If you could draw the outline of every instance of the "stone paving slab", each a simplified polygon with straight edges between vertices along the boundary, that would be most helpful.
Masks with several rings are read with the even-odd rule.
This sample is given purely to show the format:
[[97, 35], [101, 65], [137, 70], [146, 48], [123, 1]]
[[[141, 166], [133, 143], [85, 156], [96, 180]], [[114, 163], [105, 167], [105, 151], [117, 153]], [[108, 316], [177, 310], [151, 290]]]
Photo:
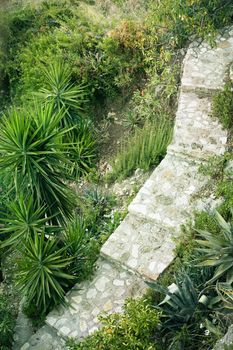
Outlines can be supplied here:
[[176, 117], [173, 140], [171, 144], [168, 148], [168, 153], [178, 154], [182, 154], [189, 157], [193, 157], [195, 159], [205, 160], [214, 155], [219, 155], [224, 153], [227, 140], [227, 132], [222, 127], [218, 121], [211, 117], [211, 102], [212, 98], [201, 96], [193, 92], [181, 92], [179, 99], [179, 105]]
[[136, 272], [145, 279], [150, 280], [156, 280], [161, 273], [170, 265], [174, 258], [173, 250], [175, 245], [171, 237], [174, 237], [174, 233], [173, 229], [169, 230], [166, 230], [147, 219], [143, 220], [131, 214], [129, 214], [117, 229], [110, 237], [101, 249], [101, 254], [110, 260], [112, 260], [120, 265], [125, 266], [129, 270]]
[[221, 36], [217, 39], [217, 46], [213, 48], [208, 44], [204, 42], [200, 45], [197, 43], [192, 44], [187, 53], [184, 62], [184, 67], [182, 79], [181, 84], [183, 90], [188, 89], [208, 89], [212, 90], [221, 88], [224, 83], [224, 79], [226, 78], [227, 70], [227, 66], [232, 62], [233, 42], [233, 27], [227, 31], [225, 35]]
[[64, 339], [60, 338], [52, 328], [46, 325], [45, 325], [34, 334], [20, 349], [21, 350], [66, 350], [65, 341]]
[[71, 306], [65, 308], [61, 306], [58, 308], [53, 310], [47, 317], [46, 322], [51, 327], [55, 328], [59, 335], [63, 337], [71, 337], [82, 338], [95, 331], [99, 326], [98, 315], [104, 312], [108, 313], [117, 312], [121, 312], [125, 299], [129, 297], [135, 297], [143, 294], [147, 287], [145, 283], [138, 277], [123, 269], [119, 269], [103, 259], [99, 259], [97, 271], [92, 281], [86, 281], [74, 287], [67, 296], [67, 300]]
[[233, 324], [229, 327], [228, 331], [223, 338], [218, 341], [215, 346], [213, 350], [233, 350]]
[[142, 218], [152, 220], [158, 225], [165, 228], [167, 227], [171, 229], [173, 233], [179, 231], [181, 224], [184, 224], [189, 217], [194, 206], [191, 198], [207, 184], [207, 178], [199, 174], [198, 170], [199, 166], [194, 162], [190, 162], [180, 158], [171, 155], [167, 155], [143, 186], [129, 206], [129, 212], [134, 215]]

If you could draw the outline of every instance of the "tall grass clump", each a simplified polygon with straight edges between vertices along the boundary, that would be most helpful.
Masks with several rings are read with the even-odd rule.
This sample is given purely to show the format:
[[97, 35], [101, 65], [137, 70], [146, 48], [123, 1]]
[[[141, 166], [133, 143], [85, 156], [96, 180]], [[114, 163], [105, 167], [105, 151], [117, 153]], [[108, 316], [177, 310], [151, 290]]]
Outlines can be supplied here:
[[124, 178], [132, 174], [135, 169], [139, 168], [148, 171], [152, 167], [157, 165], [165, 155], [167, 147], [170, 142], [172, 138], [172, 122], [165, 118], [162, 118], [158, 120], [153, 122], [147, 122], [142, 129], [138, 128], [135, 132], [132, 137], [127, 143], [123, 145], [119, 153], [113, 166], [113, 171], [110, 176], [110, 178]]

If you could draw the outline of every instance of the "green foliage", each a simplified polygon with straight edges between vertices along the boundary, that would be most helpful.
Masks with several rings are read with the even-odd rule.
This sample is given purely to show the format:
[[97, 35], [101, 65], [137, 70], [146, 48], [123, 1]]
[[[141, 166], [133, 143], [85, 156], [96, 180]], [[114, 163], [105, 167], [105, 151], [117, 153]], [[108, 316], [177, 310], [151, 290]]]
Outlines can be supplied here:
[[69, 134], [69, 140], [68, 155], [70, 162], [67, 167], [67, 171], [72, 177], [77, 178], [87, 175], [94, 169], [97, 157], [97, 150], [98, 146], [97, 142], [95, 138], [95, 133], [92, 125], [90, 121], [84, 119], [79, 121], [77, 126], [72, 130], [72, 134]]
[[[233, 172], [231, 163], [233, 158], [231, 152], [227, 152], [223, 155], [219, 156], [215, 156], [209, 159], [208, 164], [200, 166], [200, 171], [204, 174], [209, 176], [214, 184], [214, 188], [215, 194], [217, 198], [222, 198], [225, 200], [219, 205], [218, 209], [219, 213], [228, 221], [231, 217], [231, 209], [233, 206], [233, 193], [232, 178]], [[214, 224], [214, 221], [211, 222]], [[209, 228], [212, 226], [208, 226]]]
[[[202, 283], [199, 287], [196, 281], [194, 282], [187, 273], [188, 270], [179, 269], [181, 270], [176, 271], [175, 282], [168, 287], [164, 287], [160, 282], [148, 283], [155, 291], [160, 293], [160, 297], [164, 295], [166, 297], [159, 304], [155, 303], [155, 308], [162, 312], [161, 327], [159, 334], [156, 334], [156, 339], [159, 344], [161, 344], [161, 348], [165, 348], [170, 350], [177, 349], [177, 350], [184, 349], [208, 349], [210, 345], [213, 345], [219, 337], [219, 326], [216, 319], [214, 320], [215, 325], [212, 324], [213, 320], [213, 316], [218, 317], [214, 313], [221, 304], [214, 287], [205, 289]], [[211, 332], [215, 333], [211, 337], [207, 338], [205, 336], [206, 331], [208, 335]]]
[[71, 81], [71, 69], [67, 64], [57, 61], [51, 65], [47, 68], [44, 68], [43, 73], [44, 78], [43, 87], [42, 86], [37, 94], [36, 94], [42, 103], [48, 103], [54, 106], [55, 111], [65, 110], [65, 114], [61, 121], [62, 123], [61, 127], [71, 127], [77, 124], [78, 118], [78, 111], [82, 110], [82, 106], [85, 101], [85, 96], [86, 94], [83, 85], [74, 86]]
[[43, 232], [40, 236], [36, 234], [29, 238], [23, 245], [22, 255], [19, 264], [17, 276], [17, 283], [21, 292], [26, 296], [27, 300], [30, 304], [35, 304], [37, 308], [37, 312], [43, 314], [50, 310], [51, 308], [60, 303], [64, 303], [64, 294], [74, 277], [66, 273], [66, 267], [71, 263], [71, 258], [65, 257], [64, 248], [58, 249], [57, 244], [57, 240], [53, 238], [46, 238]]
[[120, 223], [124, 216], [124, 214], [113, 209], [116, 202], [115, 196], [107, 195], [96, 187], [90, 186], [92, 187], [86, 188], [82, 196], [80, 196], [80, 201], [79, 203], [80, 211], [85, 218], [86, 226], [87, 224], [86, 230], [87, 229], [91, 237], [95, 238], [99, 243], [97, 244], [102, 244], [116, 228]]
[[45, 207], [38, 207], [33, 203], [33, 199], [32, 195], [26, 202], [23, 197], [24, 196], [20, 196], [15, 203], [14, 201], [8, 205], [8, 212], [0, 219], [3, 224], [3, 228], [0, 229], [0, 232], [4, 234], [7, 239], [1, 244], [2, 248], [6, 246], [11, 245], [18, 246], [22, 242], [26, 241], [34, 234], [39, 235], [44, 231], [48, 234], [55, 233], [57, 228], [46, 224], [50, 218], [45, 217]]
[[229, 82], [225, 84], [224, 90], [217, 93], [216, 94], [213, 99], [212, 108], [212, 112], [214, 117], [218, 118], [222, 124], [224, 128], [229, 129], [229, 130], [233, 128], [233, 97], [232, 84]]
[[90, 350], [94, 349], [113, 350], [154, 350], [157, 348], [154, 342], [153, 337], [154, 330], [158, 326], [160, 314], [150, 307], [145, 300], [130, 300], [126, 302], [124, 309], [124, 314], [114, 314], [107, 316], [102, 316], [100, 319], [103, 325], [102, 329], [94, 333], [94, 335], [88, 337], [82, 342], [78, 344], [74, 342], [69, 342], [69, 345], [72, 350]]
[[231, 0], [186, 0], [182, 1], [176, 0], [167, 0], [165, 1], [156, 3], [151, 0], [151, 7], [150, 14], [148, 18], [150, 24], [154, 29], [154, 33], [158, 40], [158, 44], [162, 43], [163, 47], [169, 46], [175, 48], [180, 48], [184, 46], [195, 37], [208, 40], [212, 42], [216, 34], [217, 30], [226, 26], [232, 22], [233, 6]]
[[93, 240], [88, 230], [87, 225], [83, 217], [76, 217], [74, 220], [68, 223], [62, 235], [61, 240], [66, 252], [67, 257], [71, 258], [71, 262], [67, 268], [68, 273], [75, 277], [77, 282], [88, 278], [92, 273], [94, 269], [94, 264], [98, 256], [99, 251], [98, 247]]
[[152, 123], [148, 123], [141, 129], [137, 129], [134, 134], [126, 144], [122, 146], [122, 148], [116, 159], [115, 163], [113, 165], [113, 172], [109, 175], [111, 179], [112, 178], [121, 178], [121, 179], [130, 175], [138, 168], [143, 169], [147, 171], [153, 166], [157, 165], [161, 160], [164, 156], [166, 152], [167, 146], [171, 140], [172, 136], [172, 125], [170, 121], [165, 118]]
[[219, 228], [219, 232], [218, 235], [215, 235], [210, 232], [201, 230], [196, 230], [199, 234], [201, 239], [196, 240], [200, 247], [198, 250], [204, 254], [201, 264], [201, 266], [212, 266], [216, 268], [213, 278], [208, 282], [210, 283], [224, 277], [227, 283], [233, 283], [233, 228], [230, 222], [228, 224], [217, 211], [215, 215]]
[[9, 174], [11, 180], [11, 188], [16, 190], [16, 194], [21, 194], [25, 196], [32, 196], [35, 203], [40, 207], [45, 206], [47, 216], [50, 217], [56, 215], [59, 220], [64, 220], [64, 217], [71, 217], [75, 202], [72, 193], [63, 180], [66, 176], [65, 165], [68, 161], [65, 152], [64, 145], [62, 141], [63, 136], [67, 133], [66, 129], [60, 130], [59, 125], [63, 117], [63, 111], [53, 114], [53, 106], [48, 105], [44, 108], [35, 106], [35, 110], [27, 112], [24, 110], [14, 110], [10, 112], [9, 116], [5, 116], [1, 119], [0, 142], [0, 149], [1, 155], [0, 164], [0, 168]]
[[11, 349], [13, 338], [15, 322], [15, 316], [13, 311], [12, 308], [10, 300], [5, 295], [1, 294], [0, 297], [0, 348], [4, 350], [5, 349], [6, 350]]
[[185, 272], [181, 277], [181, 282], [176, 277], [176, 284], [171, 285], [169, 288], [165, 288], [158, 283], [148, 283], [154, 290], [159, 292], [165, 294], [165, 299], [156, 307], [163, 312], [165, 319], [162, 325], [162, 327], [170, 329], [176, 328], [180, 328], [184, 324], [193, 323], [195, 314], [198, 310], [200, 296], [189, 277]]

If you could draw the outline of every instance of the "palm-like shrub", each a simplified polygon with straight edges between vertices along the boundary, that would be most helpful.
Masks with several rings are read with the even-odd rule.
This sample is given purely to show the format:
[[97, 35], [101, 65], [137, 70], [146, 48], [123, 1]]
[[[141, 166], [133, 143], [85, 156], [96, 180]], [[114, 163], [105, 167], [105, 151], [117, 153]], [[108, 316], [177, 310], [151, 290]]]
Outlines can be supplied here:
[[69, 151], [69, 157], [70, 163], [67, 168], [69, 174], [76, 178], [87, 175], [93, 169], [95, 165], [96, 155], [96, 151], [97, 145], [90, 122], [84, 120], [80, 120], [77, 126], [72, 130], [72, 134], [69, 134], [69, 144], [70, 142]]
[[74, 199], [72, 193], [64, 182], [66, 174], [65, 165], [69, 162], [66, 155], [67, 146], [62, 143], [63, 136], [70, 130], [64, 129], [59, 129], [59, 125], [63, 117], [63, 111], [54, 114], [52, 104], [45, 107], [35, 107], [35, 109], [28, 112], [16, 110], [12, 111], [9, 116], [5, 116], [1, 119], [0, 132], [0, 151], [1, 155], [0, 162], [0, 170], [7, 171], [11, 180], [10, 188], [15, 188], [17, 194], [22, 194], [26, 197], [31, 196], [38, 207], [45, 207], [47, 217], [53, 217], [57, 214], [57, 220], [61, 221], [66, 217], [71, 217], [74, 204]]
[[34, 234], [40, 235], [45, 231], [47, 235], [52, 235], [61, 228], [45, 224], [51, 219], [45, 216], [46, 211], [45, 207], [39, 207], [38, 208], [31, 195], [26, 201], [22, 195], [16, 200], [18, 201], [13, 202], [8, 205], [8, 212], [2, 216], [1, 221], [3, 224], [3, 228], [0, 229], [0, 232], [4, 234], [6, 239], [2, 242], [1, 247], [9, 246], [13, 244], [16, 246], [21, 243], [27, 241]]
[[89, 231], [87, 228], [87, 223], [83, 217], [79, 216], [74, 219], [67, 224], [62, 235], [61, 239], [66, 251], [68, 257], [72, 258], [71, 264], [69, 266], [67, 270], [70, 273], [75, 277], [78, 282], [90, 276], [93, 271], [94, 264], [97, 258], [99, 250], [97, 249], [98, 245], [96, 241], [92, 239]]
[[96, 142], [94, 139], [90, 121], [84, 120], [83, 116], [82, 107], [86, 99], [86, 95], [85, 88], [82, 84], [74, 86], [71, 81], [71, 71], [69, 66], [58, 61], [43, 70], [44, 78], [44, 85], [36, 95], [43, 104], [49, 103], [53, 105], [56, 112], [62, 110], [64, 111], [63, 117], [60, 122], [60, 128], [68, 127], [72, 128], [64, 138], [64, 142], [69, 144], [68, 152], [70, 163], [68, 167], [67, 166], [68, 173], [74, 177], [78, 177], [87, 174], [91, 169], [93, 167], [96, 156]]
[[40, 90], [37, 95], [40, 100], [45, 103], [53, 103], [55, 110], [59, 110], [64, 108], [66, 112], [62, 120], [62, 126], [72, 126], [76, 124], [78, 119], [77, 114], [81, 112], [83, 103], [86, 101], [86, 95], [85, 88], [82, 84], [74, 86], [71, 81], [71, 72], [70, 67], [66, 64], [58, 61], [43, 70], [44, 79], [45, 85]]
[[64, 297], [66, 289], [73, 278], [73, 276], [67, 274], [65, 270], [72, 260], [66, 257], [64, 252], [65, 248], [58, 249], [56, 240], [52, 238], [46, 240], [44, 233], [39, 236], [36, 234], [29, 238], [24, 244], [22, 255], [19, 265], [19, 269], [17, 277], [17, 283], [20, 289], [25, 295], [29, 303], [35, 303], [39, 312], [45, 312], [55, 305], [61, 302], [64, 302]]
[[221, 215], [216, 211], [215, 217], [219, 226], [219, 231], [220, 231], [218, 235], [202, 230], [196, 230], [199, 234], [201, 239], [198, 239], [197, 242], [201, 247], [197, 248], [203, 255], [202, 261], [200, 262], [200, 266], [215, 267], [215, 272], [213, 277], [208, 281], [211, 283], [222, 278], [226, 280], [226, 282], [231, 284], [233, 281], [233, 227], [231, 223], [227, 223]]

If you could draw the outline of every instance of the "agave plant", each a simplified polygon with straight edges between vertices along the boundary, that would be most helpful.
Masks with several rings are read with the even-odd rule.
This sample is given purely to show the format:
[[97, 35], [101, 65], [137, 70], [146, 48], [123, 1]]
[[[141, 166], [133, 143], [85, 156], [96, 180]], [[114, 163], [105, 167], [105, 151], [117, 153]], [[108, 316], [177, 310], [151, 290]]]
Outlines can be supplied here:
[[221, 282], [217, 282], [216, 287], [217, 292], [221, 301], [223, 302], [224, 308], [226, 310], [230, 312], [228, 313], [232, 313], [233, 309], [233, 291], [232, 284], [228, 283]]
[[215, 218], [219, 226], [220, 231], [218, 235], [202, 230], [196, 230], [199, 234], [201, 239], [198, 239], [197, 242], [200, 247], [196, 249], [201, 252], [203, 257], [199, 265], [201, 266], [214, 267], [216, 268], [213, 277], [207, 283], [211, 283], [222, 278], [224, 278], [228, 284], [233, 284], [233, 227], [231, 223], [227, 223], [221, 215], [216, 211], [215, 214]]
[[181, 271], [176, 277], [176, 282], [167, 288], [163, 286], [156, 282], [148, 283], [154, 290], [160, 293], [165, 296], [164, 300], [158, 305], [155, 307], [163, 312], [163, 314], [165, 321], [163, 324], [163, 328], [168, 329], [179, 328], [186, 324], [192, 324], [194, 320], [199, 313], [203, 315], [206, 311], [208, 314], [210, 310], [216, 308], [219, 301], [219, 297], [216, 297], [216, 293], [212, 293], [212, 289], [204, 289], [199, 292], [188, 275], [187, 275], [186, 271]]
[[17, 285], [19, 286], [19, 290], [25, 295], [29, 303], [35, 303], [38, 309], [38, 312], [46, 312], [53, 306], [59, 303], [64, 303], [64, 296], [67, 288], [74, 277], [66, 273], [66, 269], [72, 259], [65, 256], [65, 248], [58, 249], [57, 244], [57, 240], [53, 238], [46, 239], [43, 232], [40, 236], [36, 234], [29, 238], [24, 244], [21, 259], [19, 263], [19, 268], [17, 276]]
[[53, 112], [53, 106], [47, 104], [46, 107], [35, 106], [34, 111], [14, 110], [8, 116], [4, 116], [1, 120], [0, 131], [0, 151], [1, 155], [0, 162], [0, 171], [7, 171], [11, 180], [10, 187], [15, 189], [17, 196], [23, 194], [25, 198], [32, 196], [34, 201], [38, 207], [46, 207], [46, 217], [53, 217], [57, 214], [57, 219], [60, 223], [66, 217], [71, 217], [73, 208], [75, 203], [72, 193], [64, 181], [67, 174], [64, 168], [69, 161], [66, 154], [67, 146], [62, 141], [69, 129], [59, 129], [59, 125], [63, 117], [63, 111], [56, 113]]
[[[77, 122], [77, 112], [81, 113], [83, 103], [86, 102], [86, 89], [83, 84], [77, 85], [73, 85], [71, 81], [71, 71], [69, 66], [61, 61], [58, 61], [44, 69], [42, 73], [44, 76], [45, 87], [42, 87], [38, 93], [36, 94], [41, 101], [45, 103], [52, 103], [56, 111], [58, 111], [61, 109], [65, 109], [66, 112], [61, 120], [62, 126], [74, 126]], [[71, 113], [73, 109], [76, 113]]]

